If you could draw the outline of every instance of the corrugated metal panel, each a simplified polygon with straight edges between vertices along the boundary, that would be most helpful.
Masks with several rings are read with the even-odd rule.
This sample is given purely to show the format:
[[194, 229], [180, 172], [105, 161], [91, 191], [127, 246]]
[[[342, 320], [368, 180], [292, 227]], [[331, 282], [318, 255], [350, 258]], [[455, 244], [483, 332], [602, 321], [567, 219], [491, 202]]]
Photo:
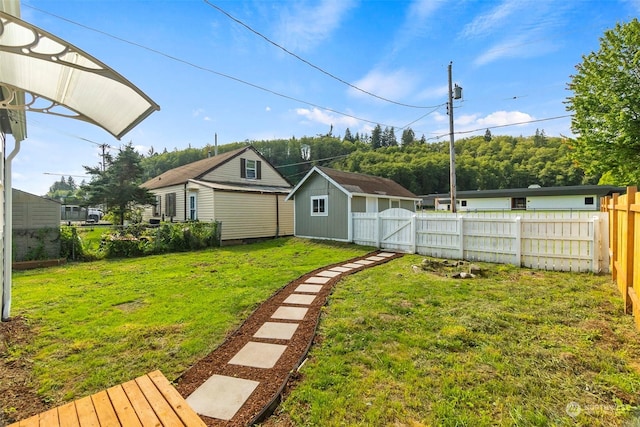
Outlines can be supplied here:
[[[220, 166], [210, 173], [202, 177], [201, 180], [205, 181], [226, 182], [230, 182], [259, 184], [269, 186], [275, 186], [290, 187], [290, 184], [283, 179], [272, 167], [269, 163], [260, 158], [255, 152], [249, 150], [241, 155], [232, 159]], [[241, 162], [241, 158], [252, 160], [261, 161], [261, 179], [258, 180], [252, 179], [241, 178], [240, 174]]]
[[[215, 195], [215, 219], [222, 222], [222, 240], [229, 240], [271, 237], [275, 237], [277, 225], [276, 212], [276, 197], [278, 201], [281, 221], [279, 235], [284, 235], [284, 229], [293, 229], [293, 213], [287, 213], [287, 209], [292, 210], [291, 204], [284, 203], [284, 197], [271, 194], [260, 194], [217, 191]], [[289, 217], [289, 223], [284, 222]]]
[[[295, 235], [300, 236], [345, 240], [348, 239], [348, 223], [349, 219], [348, 204], [348, 197], [343, 192], [323, 178], [318, 175], [313, 175], [298, 190], [295, 195], [296, 213], [296, 226]], [[311, 197], [324, 195], [328, 196], [328, 216], [311, 216]]]

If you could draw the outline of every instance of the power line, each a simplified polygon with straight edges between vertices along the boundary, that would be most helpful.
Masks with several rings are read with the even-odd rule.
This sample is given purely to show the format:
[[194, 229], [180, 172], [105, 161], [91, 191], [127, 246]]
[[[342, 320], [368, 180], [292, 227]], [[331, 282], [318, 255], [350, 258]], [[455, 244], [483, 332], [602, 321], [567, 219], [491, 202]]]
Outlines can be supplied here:
[[334, 79], [352, 88], [375, 98], [397, 105], [411, 108], [426, 109], [437, 107], [438, 106], [418, 106], [395, 101], [375, 94], [350, 83], [303, 58], [270, 39], [268, 37], [254, 29], [247, 24], [232, 15], [216, 5], [207, 0], [202, 0], [211, 7], [214, 8], [232, 20], [255, 34], [274, 46], [309, 66]]
[[[24, 5], [24, 6], [80, 27], [103, 35], [116, 40], [148, 51], [164, 57], [173, 61], [189, 66], [193, 68], [213, 74], [251, 87], [280, 97], [327, 111], [364, 122], [372, 124], [380, 124], [379, 122], [359, 117], [311, 102], [280, 93], [262, 86], [247, 81], [188, 61], [163, 52], [153, 48], [134, 42], [88, 26], [52, 13], [30, 5]], [[390, 127], [395, 127], [390, 125], [384, 125]]]

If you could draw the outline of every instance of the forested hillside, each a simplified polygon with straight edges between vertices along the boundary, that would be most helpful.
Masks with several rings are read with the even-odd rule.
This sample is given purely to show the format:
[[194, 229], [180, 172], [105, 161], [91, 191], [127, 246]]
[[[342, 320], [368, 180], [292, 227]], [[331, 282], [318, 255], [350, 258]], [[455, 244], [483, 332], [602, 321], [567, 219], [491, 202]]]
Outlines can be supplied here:
[[[391, 178], [417, 194], [446, 193], [449, 189], [449, 141], [426, 143], [422, 140], [405, 139], [404, 133], [401, 146], [396, 143], [394, 137], [372, 145], [371, 138], [352, 137], [349, 133], [347, 138], [339, 138], [330, 135], [265, 141], [248, 141], [218, 146], [218, 152], [222, 153], [251, 144], [257, 149], [285, 176], [295, 185], [313, 165], [318, 165]], [[520, 188], [535, 184], [542, 186], [559, 186], [589, 184], [597, 184], [600, 176], [588, 176], [569, 158], [569, 148], [561, 138], [544, 136], [544, 132], [536, 132], [535, 136], [525, 137], [499, 136], [479, 136], [455, 141], [457, 189], [462, 190]], [[191, 148], [186, 150], [158, 153], [150, 152], [141, 162], [145, 172], [144, 180], [151, 178], [169, 169], [213, 155], [215, 147], [207, 146], [201, 149]]]

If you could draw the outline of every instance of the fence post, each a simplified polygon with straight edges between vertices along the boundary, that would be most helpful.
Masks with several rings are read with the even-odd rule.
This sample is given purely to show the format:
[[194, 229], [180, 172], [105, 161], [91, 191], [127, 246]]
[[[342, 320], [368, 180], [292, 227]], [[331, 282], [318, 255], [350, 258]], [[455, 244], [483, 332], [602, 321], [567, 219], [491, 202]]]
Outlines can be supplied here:
[[381, 217], [381, 213], [379, 211], [376, 215], [376, 246], [377, 248], [381, 248], [382, 225]]
[[412, 215], [412, 219], [410, 236], [412, 240], [412, 246], [411, 248], [414, 255], [417, 251], [417, 216], [415, 213]]
[[625, 259], [621, 261], [624, 265], [625, 283], [624, 295], [625, 307], [625, 312], [629, 314], [633, 312], [632, 300], [630, 297], [629, 287], [633, 288], [633, 270], [634, 248], [635, 225], [634, 218], [634, 214], [631, 210], [631, 206], [635, 201], [636, 187], [627, 187], [627, 191], [626, 198], [627, 202], [625, 206], [626, 220], [627, 228], [626, 226], [627, 235], [625, 241], [626, 250]]
[[591, 247], [592, 253], [592, 264], [591, 271], [594, 273], [599, 273], [601, 270], [599, 261], [602, 247], [601, 242], [600, 223], [600, 219], [597, 215], [592, 217], [592, 231], [593, 229]]
[[521, 241], [522, 229], [521, 230], [522, 224], [521, 217], [517, 216], [515, 219], [515, 261], [514, 265], [521, 268], [522, 262], [522, 245]]
[[617, 268], [618, 268], [617, 264], [619, 253], [618, 249], [619, 229], [619, 222], [617, 210], [619, 195], [620, 194], [616, 193], [612, 195], [611, 202], [608, 213], [609, 214], [610, 244], [611, 249], [610, 254], [610, 268], [612, 276], [612, 280], [617, 283]]
[[464, 260], [464, 217], [461, 215], [458, 216], [459, 238], [459, 258], [460, 260]]

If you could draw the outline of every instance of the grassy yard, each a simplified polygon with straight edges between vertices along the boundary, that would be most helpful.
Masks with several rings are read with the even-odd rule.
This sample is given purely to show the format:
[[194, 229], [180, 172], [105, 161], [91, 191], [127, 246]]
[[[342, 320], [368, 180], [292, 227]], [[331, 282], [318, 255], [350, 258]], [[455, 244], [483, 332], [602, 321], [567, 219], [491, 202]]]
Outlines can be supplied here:
[[12, 316], [25, 316], [36, 334], [29, 346], [9, 348], [11, 359], [31, 361], [36, 385], [42, 398], [52, 403], [58, 403], [80, 397], [158, 369], [169, 378], [175, 378], [200, 358], [209, 353], [263, 301], [287, 283], [316, 268], [365, 254], [371, 248], [333, 244], [321, 244], [298, 239], [279, 239], [257, 244], [218, 248], [210, 250], [131, 259], [99, 261], [14, 273]]
[[316, 426], [350, 425], [469, 426], [640, 426], [640, 340], [630, 317], [621, 313], [621, 299], [607, 276], [530, 271], [507, 266], [488, 266], [491, 272], [487, 277], [470, 280], [451, 279], [439, 273], [413, 272], [412, 265], [419, 265], [423, 257], [406, 256], [386, 265], [366, 270], [348, 278], [338, 285], [325, 312], [319, 332], [322, 344], [313, 348], [309, 358], [300, 371], [300, 380], [271, 423]]
[[[268, 424], [332, 426], [339, 425], [529, 426], [534, 425], [599, 426], [640, 425], [636, 417], [640, 403], [640, 334], [635, 331], [631, 317], [621, 314], [622, 301], [607, 276], [531, 271], [489, 264], [487, 277], [459, 281], [437, 273], [415, 272], [411, 265], [419, 265], [423, 257], [410, 255], [358, 273], [337, 284], [319, 327], [320, 343], [312, 348], [295, 388]], [[40, 396], [53, 404], [90, 394], [158, 368], [170, 379], [174, 378], [218, 345], [261, 302], [290, 281], [313, 269], [367, 253], [370, 248], [290, 239], [281, 239], [257, 244], [134, 259], [104, 261], [14, 273], [13, 316], [26, 316], [35, 335], [28, 345], [9, 348], [9, 359], [29, 361]]]

